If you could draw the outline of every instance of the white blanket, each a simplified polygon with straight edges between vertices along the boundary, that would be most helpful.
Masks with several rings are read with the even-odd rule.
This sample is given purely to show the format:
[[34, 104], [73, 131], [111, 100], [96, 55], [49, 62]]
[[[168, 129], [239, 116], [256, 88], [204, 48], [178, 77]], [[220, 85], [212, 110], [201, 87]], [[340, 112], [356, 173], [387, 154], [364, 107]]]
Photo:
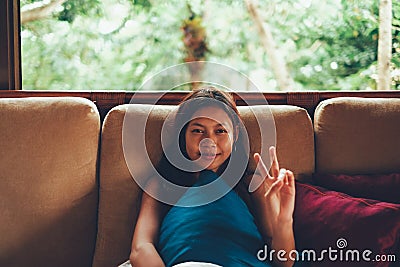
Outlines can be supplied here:
[[[175, 267], [222, 267], [222, 266], [210, 263], [202, 262], [185, 262], [172, 266]], [[119, 267], [132, 267], [129, 261], [127, 261], [118, 266]]]

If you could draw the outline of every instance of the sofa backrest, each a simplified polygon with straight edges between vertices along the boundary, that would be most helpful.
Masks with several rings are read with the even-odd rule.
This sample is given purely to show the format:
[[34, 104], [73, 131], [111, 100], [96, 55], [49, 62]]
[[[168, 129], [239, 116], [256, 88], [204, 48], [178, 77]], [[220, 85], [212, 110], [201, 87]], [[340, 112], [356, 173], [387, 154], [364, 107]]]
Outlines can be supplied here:
[[91, 266], [95, 242], [98, 193], [96, 174], [100, 121], [96, 106], [88, 100], [81, 98], [64, 97], [56, 98], [36, 98], [0, 99], [0, 131], [2, 136], [0, 143], [0, 266]]
[[399, 162], [400, 156], [400, 99], [344, 97], [340, 97], [323, 101], [317, 106], [314, 116], [314, 126], [316, 157], [316, 172], [321, 173], [344, 174], [382, 174], [400, 171], [400, 166]]
[[[160, 132], [165, 119], [171, 111], [175, 110], [177, 106], [157, 106], [133, 104], [114, 107], [107, 115], [103, 123], [100, 162], [100, 198], [99, 207], [98, 232], [93, 267], [102, 267], [115, 266], [127, 260], [130, 253], [132, 235], [140, 206], [141, 190], [135, 180], [147, 178], [150, 168], [159, 161], [161, 154]], [[310, 176], [314, 171], [314, 141], [312, 123], [307, 111], [301, 108], [292, 106], [255, 106], [251, 107], [238, 107], [249, 135], [251, 152], [259, 151], [260, 147], [261, 137], [259, 126], [255, 119], [255, 115], [261, 121], [270, 119], [272, 112], [276, 129], [268, 129], [271, 135], [263, 146], [267, 153], [269, 142], [276, 139], [278, 156], [282, 167], [289, 167], [300, 177]], [[143, 154], [143, 125], [147, 125], [145, 139], [147, 151]], [[135, 168], [134, 175], [140, 177], [132, 177], [131, 168]], [[135, 122], [127, 125], [125, 119]], [[261, 123], [264, 128], [271, 124], [265, 124]], [[254, 169], [254, 161], [249, 166]], [[148, 156], [152, 162], [147, 160]]]

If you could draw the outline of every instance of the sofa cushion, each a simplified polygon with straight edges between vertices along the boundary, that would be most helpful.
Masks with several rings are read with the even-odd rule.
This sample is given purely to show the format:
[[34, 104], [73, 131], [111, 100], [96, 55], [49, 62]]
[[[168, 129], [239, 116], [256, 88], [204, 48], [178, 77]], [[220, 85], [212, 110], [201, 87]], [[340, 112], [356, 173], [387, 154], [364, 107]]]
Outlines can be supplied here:
[[0, 99], [0, 131], [2, 135], [0, 143], [0, 266], [91, 266], [95, 243], [98, 190], [96, 180], [96, 170], [100, 124], [100, 119], [96, 106], [88, 100], [81, 98], [64, 97], [38, 98]]
[[[296, 178], [300, 180], [306, 180], [310, 177], [314, 170], [314, 138], [312, 124], [311, 120], [306, 110], [295, 106], [283, 105], [271, 105], [267, 107], [263, 106], [237, 107], [240, 112], [247, 130], [250, 142], [250, 155], [260, 151], [266, 154], [262, 154], [265, 162], [269, 163], [268, 154], [268, 146], [276, 144], [280, 167], [285, 167], [291, 170], [296, 174]], [[250, 164], [250, 168], [255, 169], [255, 164], [251, 157]], [[274, 132], [270, 130], [266, 132], [265, 127], [271, 128], [274, 127]], [[270, 119], [272, 113], [273, 118], [272, 122], [276, 125], [271, 124]], [[277, 137], [273, 138], [269, 135], [274, 135]], [[262, 128], [263, 135], [260, 134]]]
[[[365, 250], [369, 250], [373, 253], [365, 256], [373, 260], [376, 255], [396, 255], [397, 261], [400, 256], [400, 205], [372, 200], [352, 197], [345, 194], [325, 189], [321, 187], [296, 182], [296, 200], [294, 216], [294, 231], [297, 251], [314, 251], [317, 259], [311, 262], [313, 266], [321, 266], [321, 262], [325, 262], [323, 266], [353, 266], [358, 263], [362, 266], [389, 266], [392, 262], [374, 262], [373, 265], [362, 258], [362, 254]], [[360, 262], [356, 262], [348, 252], [348, 250], [358, 250]], [[337, 251], [331, 253], [337, 257], [335, 261], [326, 253], [321, 255], [322, 251], [330, 248]], [[308, 255], [314, 257], [312, 253], [304, 253], [308, 262]], [[340, 259], [341, 252], [344, 256]]]
[[[100, 267], [116, 266], [129, 258], [132, 236], [140, 205], [141, 199], [141, 190], [130, 174], [125, 158], [122, 143], [122, 138], [124, 119], [128, 109], [129, 105], [122, 105], [112, 109], [106, 116], [103, 123], [101, 139], [100, 170], [99, 169], [100, 189], [100, 193], [98, 217], [98, 230], [94, 260], [93, 266]], [[156, 151], [155, 147], [161, 147], [159, 138], [155, 138], [155, 135], [160, 132], [163, 121], [172, 107], [170, 106], [160, 106], [156, 111], [152, 112], [151, 118], [148, 122], [148, 130], [152, 129], [156, 133], [145, 135], [148, 139], [147, 146], [150, 146], [149, 155], [154, 162], [157, 162], [162, 155], [150, 151]], [[147, 155], [138, 155], [133, 163], [135, 166], [135, 172], [142, 177], [148, 178], [150, 165], [147, 160]], [[152, 107], [148, 105], [135, 105], [134, 112], [130, 112], [131, 119], [139, 124], [141, 120], [145, 120]], [[133, 137], [130, 147], [133, 151], [137, 151], [142, 144], [141, 140], [138, 136], [137, 140]], [[130, 130], [132, 135], [141, 136], [139, 131], [144, 128], [134, 127]]]
[[322, 101], [316, 109], [314, 116], [314, 121], [316, 160], [316, 172], [322, 173], [341, 174], [368, 174], [400, 172], [400, 144], [399, 140], [400, 124], [400, 99], [396, 99], [345, 97], [340, 97]]
[[[160, 132], [165, 119], [171, 111], [175, 110], [177, 106], [154, 106], [150, 105], [128, 104], [113, 108], [107, 115], [103, 125], [100, 164], [100, 197], [98, 233], [94, 263], [96, 267], [116, 266], [129, 258], [132, 236], [140, 206], [141, 192], [140, 188], [135, 181], [139, 179], [145, 179], [150, 173], [151, 165], [157, 163], [161, 156], [161, 149]], [[261, 138], [259, 126], [255, 121], [254, 113], [256, 113], [260, 120], [268, 120], [271, 116], [270, 107], [275, 120], [276, 129], [268, 129], [271, 134], [266, 140], [277, 140], [277, 150], [282, 166], [293, 166], [293, 171], [300, 176], [310, 176], [314, 170], [313, 138], [312, 123], [305, 109], [291, 106], [254, 106], [251, 111], [249, 107], [239, 107], [250, 139], [250, 147], [252, 151], [257, 151], [260, 147]], [[146, 125], [145, 141], [147, 149], [146, 153], [137, 152], [143, 150], [143, 125]], [[125, 116], [134, 123], [124, 125]], [[122, 132], [124, 127], [130, 127], [127, 131]], [[132, 177], [132, 169], [134, 169], [135, 180]], [[272, 142], [263, 145], [266, 149]], [[129, 140], [125, 147], [121, 144]], [[250, 164], [254, 169], [254, 161]], [[294, 152], [293, 147], [297, 147]]]
[[314, 184], [336, 191], [345, 193], [355, 197], [374, 199], [382, 201], [400, 204], [400, 173], [384, 174], [360, 175], [347, 175], [343, 174], [339, 175], [333, 174], [322, 174], [318, 173], [313, 175]]

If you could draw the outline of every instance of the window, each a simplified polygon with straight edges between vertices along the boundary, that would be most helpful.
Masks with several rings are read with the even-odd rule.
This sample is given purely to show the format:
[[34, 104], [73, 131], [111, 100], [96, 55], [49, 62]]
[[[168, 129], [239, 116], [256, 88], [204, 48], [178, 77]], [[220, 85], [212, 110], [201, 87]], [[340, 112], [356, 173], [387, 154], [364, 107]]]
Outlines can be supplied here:
[[[143, 82], [167, 67], [193, 60], [206, 60], [224, 64], [245, 74], [262, 90], [278, 92], [286, 80], [292, 81], [286, 88], [293, 90], [376, 90], [377, 64], [378, 18], [379, 9], [377, 1], [318, 1], [314, 0], [288, 1], [279, 0], [271, 1], [228, 0], [220, 1], [211, 0], [183, 1], [120, 0], [58, 1], [64, 3], [52, 7], [51, 15], [37, 15], [30, 20], [25, 15], [46, 7], [55, 1], [21, 0], [21, 32], [22, 88], [29, 90], [138, 90]], [[400, 89], [400, 3], [393, 1], [393, 40], [391, 72], [392, 76], [392, 89]], [[272, 52], [268, 45], [263, 45], [263, 32], [271, 35], [276, 46]], [[252, 2], [255, 12], [251, 12], [245, 2]], [[276, 61], [283, 66], [276, 70]], [[169, 89], [159, 85], [156, 89]], [[261, 19], [262, 23], [257, 23], [257, 19]]]
[[[65, 1], [56, 16], [21, 24], [22, 50], [23, 88], [28, 89], [112, 89], [137, 90], [144, 81], [163, 69], [189, 60], [207, 60], [225, 64], [246, 74], [262, 89], [277, 90], [289, 80], [288, 87], [299, 90], [337, 90], [374, 89], [374, 80], [376, 76], [376, 68], [378, 29], [378, 1], [259, 1], [259, 5], [254, 5], [255, 15], [247, 9], [244, 0], [216, 1], [190, 1], [190, 7], [186, 1], [138, 1], [93, 0], [89, 1]], [[262, 35], [257, 27], [257, 18], [263, 20], [263, 29], [273, 37], [266, 41], [278, 44], [274, 51], [268, 51], [268, 45], [262, 45]], [[28, 9], [41, 1], [23, 0], [21, 9], [23, 14]], [[398, 59], [394, 58], [393, 72], [396, 77]], [[399, 41], [395, 38], [394, 47], [395, 51]], [[393, 89], [398, 87], [395, 76]], [[278, 71], [272, 66], [280, 65]], [[396, 15], [392, 21], [398, 22]]]

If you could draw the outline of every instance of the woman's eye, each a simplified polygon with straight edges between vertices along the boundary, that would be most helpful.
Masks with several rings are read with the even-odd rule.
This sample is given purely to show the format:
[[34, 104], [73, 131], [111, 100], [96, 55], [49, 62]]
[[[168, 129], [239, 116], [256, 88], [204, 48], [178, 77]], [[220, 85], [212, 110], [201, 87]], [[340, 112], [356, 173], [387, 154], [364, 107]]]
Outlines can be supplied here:
[[204, 132], [200, 129], [192, 129], [192, 131], [190, 132], [195, 133], [202, 133]]
[[216, 132], [220, 134], [222, 133], [226, 133], [228, 132], [224, 129], [218, 129]]

